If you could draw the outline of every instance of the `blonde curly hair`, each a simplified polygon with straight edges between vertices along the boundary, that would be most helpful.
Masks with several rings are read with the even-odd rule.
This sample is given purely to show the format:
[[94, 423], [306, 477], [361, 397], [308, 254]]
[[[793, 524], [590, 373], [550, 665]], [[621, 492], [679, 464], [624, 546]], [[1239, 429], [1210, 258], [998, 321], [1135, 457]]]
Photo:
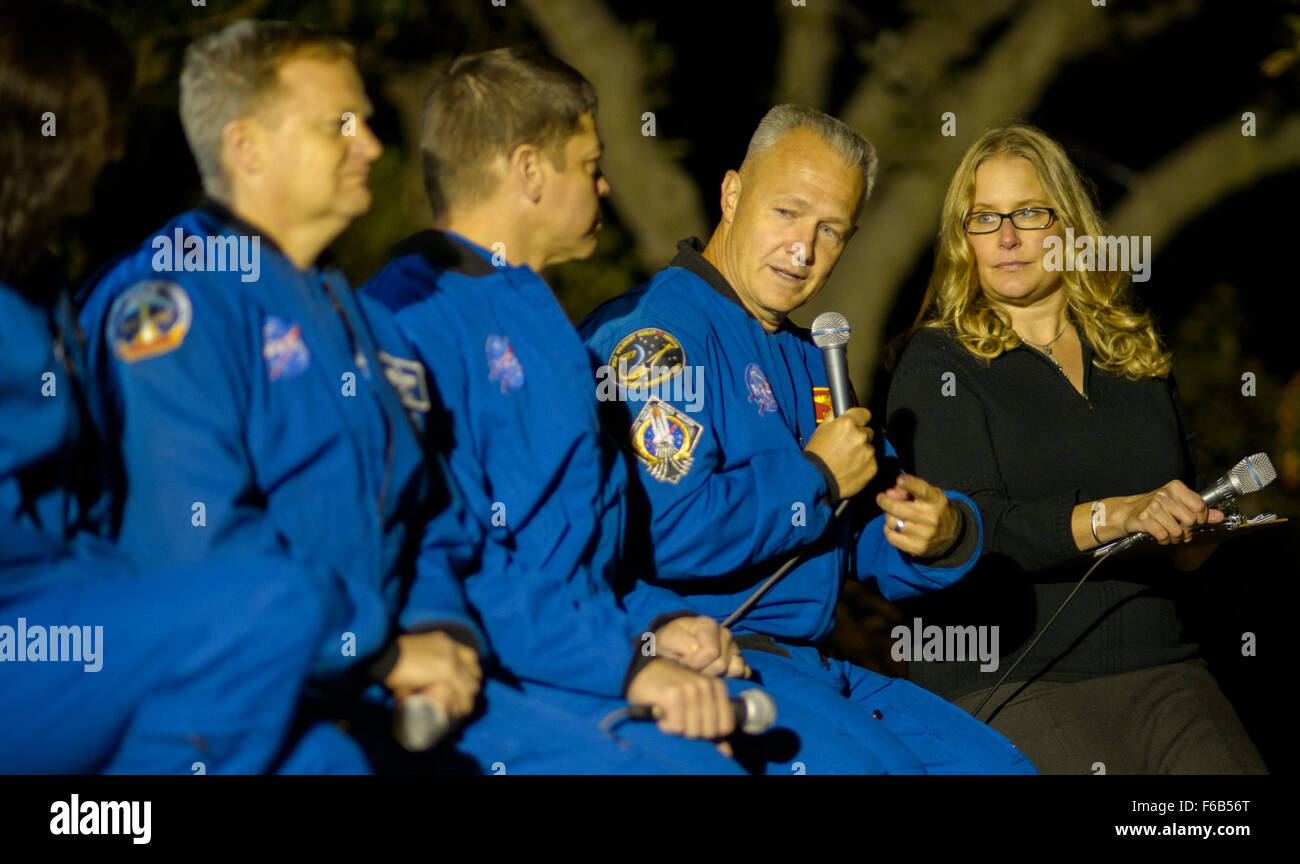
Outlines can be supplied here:
[[[1073, 229], [1076, 236], [1102, 236], [1104, 230], [1087, 181], [1077, 170], [1059, 144], [1034, 126], [1021, 123], [987, 130], [973, 143], [956, 169], [945, 196], [933, 270], [917, 319], [898, 346], [921, 327], [948, 327], [970, 352], [988, 361], [1022, 343], [1007, 317], [988, 300], [980, 285], [974, 253], [962, 223], [973, 202], [976, 169], [992, 158], [1022, 157], [1032, 164], [1062, 225]], [[1074, 270], [1061, 272], [1069, 313], [1095, 352], [1094, 365], [1133, 379], [1168, 376], [1172, 367], [1172, 356], [1159, 336], [1149, 313], [1134, 308], [1129, 275], [1123, 271]]]

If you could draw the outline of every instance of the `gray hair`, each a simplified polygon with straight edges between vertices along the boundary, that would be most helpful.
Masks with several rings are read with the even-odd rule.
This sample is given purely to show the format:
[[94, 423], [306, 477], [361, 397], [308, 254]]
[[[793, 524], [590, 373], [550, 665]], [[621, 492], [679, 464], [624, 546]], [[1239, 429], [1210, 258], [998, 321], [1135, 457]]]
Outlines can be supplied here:
[[220, 162], [223, 131], [229, 122], [254, 114], [277, 91], [279, 67], [291, 57], [304, 56], [322, 60], [354, 59], [354, 50], [344, 39], [292, 23], [276, 21], [241, 20], [197, 39], [187, 47], [180, 77], [179, 110], [183, 129], [206, 190], [210, 194], [223, 193], [226, 185]]
[[772, 148], [784, 135], [800, 127], [809, 128], [823, 139], [831, 149], [849, 165], [860, 167], [863, 180], [862, 192], [854, 214], [855, 222], [872, 190], [878, 170], [878, 157], [874, 146], [847, 123], [815, 109], [795, 104], [783, 104], [771, 108], [763, 117], [750, 140], [741, 170], [757, 155]]

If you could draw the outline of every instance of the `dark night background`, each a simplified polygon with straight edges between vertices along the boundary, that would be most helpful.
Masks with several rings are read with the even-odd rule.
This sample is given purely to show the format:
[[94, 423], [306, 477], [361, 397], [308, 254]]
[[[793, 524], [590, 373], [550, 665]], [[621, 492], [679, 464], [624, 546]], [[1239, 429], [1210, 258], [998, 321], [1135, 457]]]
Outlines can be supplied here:
[[[911, 323], [925, 286], [943, 189], [967, 144], [987, 125], [1020, 118], [1033, 122], [1061, 141], [1096, 187], [1101, 209], [1118, 233], [1155, 236], [1152, 279], [1136, 287], [1175, 350], [1176, 371], [1198, 441], [1202, 473], [1216, 476], [1248, 453], [1265, 449], [1279, 468], [1280, 480], [1242, 508], [1291, 516], [1292, 523], [1222, 547], [1192, 579], [1201, 599], [1187, 619], [1274, 774], [1295, 767], [1276, 696], [1294, 655], [1293, 584], [1300, 571], [1300, 378], [1294, 250], [1300, 182], [1300, 4], [1297, 0], [1118, 2], [1095, 8], [1090, 0], [926, 0], [902, 3], [765, 0], [698, 2], [622, 0], [427, 0], [190, 1], [100, 0], [138, 56], [127, 158], [101, 177], [96, 207], [65, 239], [76, 276], [84, 276], [199, 199], [199, 183], [176, 117], [177, 76], [184, 44], [199, 34], [243, 17], [287, 18], [341, 33], [357, 44], [385, 154], [372, 170], [375, 207], [334, 245], [339, 262], [356, 284], [375, 273], [396, 241], [427, 226], [415, 141], [417, 108], [432, 70], [461, 52], [528, 42], [543, 44], [585, 73], [600, 91], [606, 173], [614, 189], [597, 255], [548, 274], [575, 322], [603, 299], [637, 284], [672, 257], [674, 240], [691, 233], [707, 235], [718, 216], [718, 187], [725, 171], [738, 165], [756, 121], [777, 101], [801, 101], [843, 117], [878, 144], [882, 170], [861, 230], [814, 310], [837, 307], [854, 323], [853, 371], [858, 390], [879, 407], [887, 385], [877, 363], [883, 343]], [[868, 590], [854, 590], [842, 605], [835, 645], [845, 655], [894, 674], [885, 637], [896, 612]], [[1256, 633], [1259, 656], [1241, 657], [1241, 633]], [[942, 111], [956, 112], [958, 135], [939, 134]], [[1256, 138], [1239, 134], [1245, 110], [1256, 114]], [[657, 136], [640, 135], [644, 111], [655, 112]], [[1257, 396], [1242, 396], [1242, 374], [1255, 373]]]

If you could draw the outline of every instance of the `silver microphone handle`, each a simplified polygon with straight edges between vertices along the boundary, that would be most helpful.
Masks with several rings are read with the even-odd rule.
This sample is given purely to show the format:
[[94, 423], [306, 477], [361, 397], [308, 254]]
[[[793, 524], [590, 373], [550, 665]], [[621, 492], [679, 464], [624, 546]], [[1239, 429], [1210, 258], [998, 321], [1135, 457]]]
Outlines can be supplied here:
[[422, 752], [434, 748], [446, 734], [451, 724], [446, 712], [441, 705], [424, 696], [414, 695], [398, 701], [394, 710], [394, 736], [403, 748], [411, 752]]

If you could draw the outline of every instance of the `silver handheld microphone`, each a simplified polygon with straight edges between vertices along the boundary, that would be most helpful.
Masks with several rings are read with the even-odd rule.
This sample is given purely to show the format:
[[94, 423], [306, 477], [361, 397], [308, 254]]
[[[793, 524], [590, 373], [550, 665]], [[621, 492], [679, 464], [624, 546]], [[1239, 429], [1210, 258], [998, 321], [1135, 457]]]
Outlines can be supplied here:
[[[777, 709], [771, 696], [759, 688], [749, 688], [729, 700], [737, 728], [742, 732], [749, 735], [763, 734], [775, 724], [777, 716]], [[660, 712], [652, 705], [634, 705], [625, 710], [626, 718], [633, 721], [652, 721], [657, 720]]]
[[414, 695], [398, 701], [394, 709], [394, 738], [409, 752], [423, 752], [436, 746], [450, 728], [450, 722], [445, 710], [437, 703], [424, 696]]
[[[833, 415], [838, 418], [852, 406], [851, 389], [846, 360], [846, 347], [851, 335], [851, 329], [847, 318], [839, 312], [827, 311], [816, 316], [810, 329], [813, 342], [822, 352], [832, 404]], [[789, 573], [802, 557], [807, 546], [791, 556], [769, 577], [735, 610], [723, 622], [723, 627], [729, 627], [746, 614], [772, 587]], [[847, 509], [850, 499], [840, 500], [832, 518], [839, 518]]]
[[1212, 486], [1200, 493], [1207, 506], [1214, 507], [1225, 500], [1254, 493], [1276, 480], [1276, 471], [1267, 454], [1260, 452], [1244, 458]]
[[745, 707], [743, 720], [741, 722], [741, 731], [750, 735], [756, 735], [763, 734], [775, 724], [777, 717], [777, 710], [773, 699], [768, 693], [758, 688], [750, 688], [741, 692], [737, 698], [743, 702]]
[[[1257, 492], [1276, 479], [1276, 471], [1267, 454], [1260, 452], [1244, 458], [1222, 477], [1200, 494], [1208, 507], [1214, 507], [1226, 501]], [[1151, 537], [1145, 532], [1139, 532], [1116, 542], [1110, 552], [1122, 552]]]
[[851, 407], [851, 389], [847, 367], [846, 348], [851, 336], [851, 329], [847, 318], [839, 312], [829, 311], [819, 314], [812, 323], [811, 337], [815, 345], [821, 350], [826, 371], [834, 416], [838, 417]]

